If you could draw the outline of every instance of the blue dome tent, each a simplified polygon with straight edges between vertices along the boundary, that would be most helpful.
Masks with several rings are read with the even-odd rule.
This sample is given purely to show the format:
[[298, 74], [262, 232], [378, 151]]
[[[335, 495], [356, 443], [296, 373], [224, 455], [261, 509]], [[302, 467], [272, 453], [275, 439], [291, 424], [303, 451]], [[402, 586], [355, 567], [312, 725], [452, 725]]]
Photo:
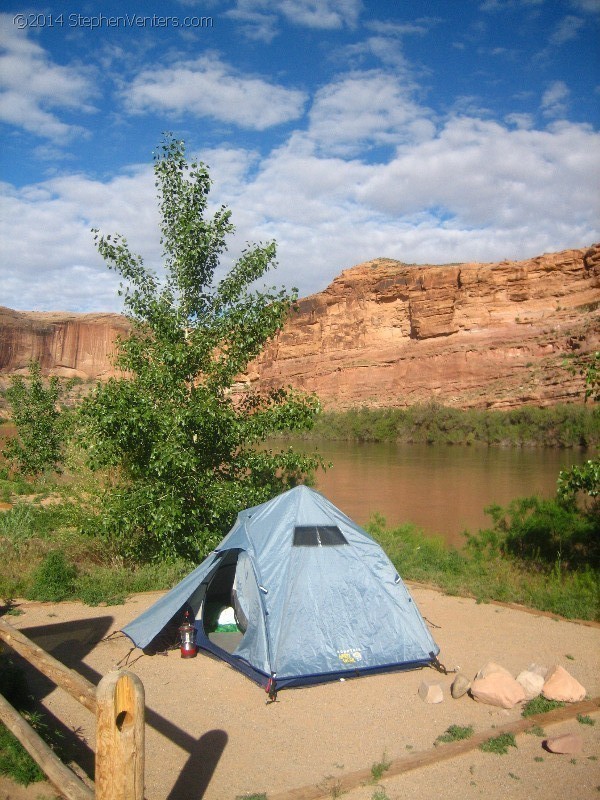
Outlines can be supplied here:
[[[156, 648], [164, 631], [179, 624], [186, 608], [194, 615], [199, 647], [216, 655], [265, 687], [274, 681], [278, 689], [379, 672], [420, 667], [435, 661], [439, 650], [413, 600], [389, 559], [375, 540], [318, 492], [300, 485], [263, 504], [240, 512], [232, 529], [203, 563], [123, 630], [138, 648]], [[210, 634], [207, 622], [209, 605], [214, 602], [234, 606], [240, 631], [232, 648], [224, 647], [218, 637]]]

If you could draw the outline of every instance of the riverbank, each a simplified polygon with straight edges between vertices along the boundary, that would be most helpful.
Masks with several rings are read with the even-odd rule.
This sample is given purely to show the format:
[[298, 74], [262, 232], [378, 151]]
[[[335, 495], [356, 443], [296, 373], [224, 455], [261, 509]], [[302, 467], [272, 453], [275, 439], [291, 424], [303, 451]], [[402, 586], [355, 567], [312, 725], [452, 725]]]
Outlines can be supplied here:
[[594, 448], [600, 443], [600, 412], [592, 407], [582, 404], [557, 405], [545, 408], [526, 406], [508, 411], [453, 408], [433, 402], [402, 408], [389, 408], [377, 409], [364, 407], [342, 412], [327, 411], [318, 416], [312, 431], [289, 435], [291, 440], [315, 440], [443, 444], [485, 444], [489, 446], [522, 447]]
[[[462, 551], [447, 546], [442, 539], [426, 536], [417, 528], [410, 524], [391, 529], [386, 527], [382, 520], [374, 519], [366, 528], [381, 545], [401, 576], [409, 580], [418, 581], [453, 595], [473, 598], [477, 603], [495, 601], [520, 604], [530, 608], [553, 613], [572, 619], [600, 621], [600, 600], [598, 592], [600, 577], [597, 561], [597, 552], [590, 534], [589, 556], [590, 564], [569, 565], [566, 559], [567, 545], [565, 541], [565, 565], [559, 560], [538, 558], [522, 559], [514, 556], [507, 541], [506, 531], [502, 531], [503, 521], [487, 530], [468, 537], [466, 546]], [[548, 510], [547, 506], [541, 509], [538, 516], [544, 516]], [[565, 517], [562, 523], [568, 528], [570, 521]]]
[[[582, 551], [580, 540], [575, 541], [575, 551], [568, 550], [567, 532], [582, 534], [581, 520], [563, 512], [552, 504], [535, 511], [544, 524], [558, 524], [565, 535], [561, 561], [552, 557], [523, 559], [512, 554], [511, 545], [502, 536], [503, 521], [486, 531], [471, 535], [466, 548], [459, 550], [444, 543], [441, 538], [427, 536], [415, 526], [408, 524], [390, 529], [380, 517], [373, 520], [366, 528], [380, 543], [403, 577], [435, 586], [451, 594], [475, 598], [479, 602], [494, 600], [519, 603], [570, 618], [592, 620], [600, 619], [597, 585], [600, 579], [592, 537], [588, 536], [590, 550]], [[153, 589], [168, 589], [197, 565], [182, 561], [137, 564], [123, 561], [102, 540], [82, 534], [77, 507], [46, 500], [34, 503], [29, 499], [0, 514], [0, 555], [4, 563], [0, 577], [0, 597], [7, 601], [18, 596], [34, 600], [59, 601], [79, 599], [93, 606], [103, 603], [120, 603], [133, 593]], [[529, 542], [526, 535], [523, 541], [516, 539], [518, 547]], [[582, 563], [573, 560], [573, 554], [581, 557]]]

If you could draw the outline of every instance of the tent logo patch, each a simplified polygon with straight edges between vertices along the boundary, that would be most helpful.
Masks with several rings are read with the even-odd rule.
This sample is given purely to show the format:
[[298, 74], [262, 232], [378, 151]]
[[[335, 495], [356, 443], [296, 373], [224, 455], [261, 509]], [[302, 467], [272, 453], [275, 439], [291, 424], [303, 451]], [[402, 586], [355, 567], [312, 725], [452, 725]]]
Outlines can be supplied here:
[[350, 664], [362, 661], [362, 654], [360, 650], [355, 648], [350, 648], [345, 650], [337, 651], [339, 659], [345, 664]]

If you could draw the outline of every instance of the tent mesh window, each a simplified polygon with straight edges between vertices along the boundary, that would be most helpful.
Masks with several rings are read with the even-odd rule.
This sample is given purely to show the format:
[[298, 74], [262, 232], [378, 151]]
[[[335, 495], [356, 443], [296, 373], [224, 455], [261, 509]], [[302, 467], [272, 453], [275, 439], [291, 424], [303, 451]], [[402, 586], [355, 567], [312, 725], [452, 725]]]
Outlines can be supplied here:
[[294, 529], [293, 546], [330, 546], [347, 544], [347, 541], [338, 526], [332, 525], [305, 525], [303, 526], [296, 526]]

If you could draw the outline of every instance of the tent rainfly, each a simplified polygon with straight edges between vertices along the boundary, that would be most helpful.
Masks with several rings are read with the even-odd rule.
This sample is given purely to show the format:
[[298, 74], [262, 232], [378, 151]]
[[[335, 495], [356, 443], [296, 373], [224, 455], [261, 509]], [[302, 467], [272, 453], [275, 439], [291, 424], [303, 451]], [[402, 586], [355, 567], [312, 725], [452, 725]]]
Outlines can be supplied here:
[[[278, 689], [379, 672], [420, 667], [435, 661], [439, 650], [409, 592], [388, 557], [374, 539], [318, 492], [300, 485], [260, 505], [240, 512], [233, 528], [203, 563], [123, 630], [138, 648], [159, 650], [167, 630], [177, 628], [186, 609], [194, 613], [198, 647], [213, 653], [263, 686], [276, 684]], [[209, 608], [233, 606], [238, 629], [234, 647], [223, 645], [227, 635], [210, 633]]]

